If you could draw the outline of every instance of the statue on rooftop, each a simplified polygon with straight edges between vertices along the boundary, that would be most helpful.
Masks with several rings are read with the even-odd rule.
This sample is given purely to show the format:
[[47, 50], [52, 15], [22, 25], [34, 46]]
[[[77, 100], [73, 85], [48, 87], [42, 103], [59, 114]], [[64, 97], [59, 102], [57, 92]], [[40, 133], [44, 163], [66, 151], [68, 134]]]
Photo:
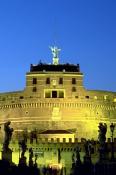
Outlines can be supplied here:
[[60, 49], [55, 46], [54, 47], [50, 47], [50, 48], [52, 52], [53, 58], [58, 58], [58, 54], [61, 49]]

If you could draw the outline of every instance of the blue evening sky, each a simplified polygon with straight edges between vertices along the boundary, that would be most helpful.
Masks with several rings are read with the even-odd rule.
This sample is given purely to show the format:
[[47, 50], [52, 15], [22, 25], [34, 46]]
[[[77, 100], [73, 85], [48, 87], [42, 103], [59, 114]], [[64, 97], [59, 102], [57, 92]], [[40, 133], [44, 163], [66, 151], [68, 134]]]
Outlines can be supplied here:
[[48, 63], [52, 62], [52, 56], [49, 47], [55, 44], [61, 49], [60, 56], [60, 63], [67, 63], [67, 62], [75, 64], [80, 63], [81, 70], [84, 74], [84, 84], [87, 89], [94, 89], [101, 90], [116, 91], [116, 0], [0, 0], [0, 76], [0, 92], [3, 92], [19, 90], [23, 90], [25, 86], [25, 75], [29, 70], [31, 63], [36, 64], [40, 61]]

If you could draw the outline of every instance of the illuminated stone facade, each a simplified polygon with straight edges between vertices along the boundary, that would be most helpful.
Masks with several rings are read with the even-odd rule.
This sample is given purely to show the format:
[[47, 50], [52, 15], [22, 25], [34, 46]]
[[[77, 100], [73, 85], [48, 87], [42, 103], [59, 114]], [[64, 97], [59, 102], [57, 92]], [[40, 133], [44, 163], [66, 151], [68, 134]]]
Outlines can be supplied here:
[[[87, 90], [83, 85], [83, 74], [80, 70], [79, 64], [75, 65], [71, 64], [59, 64], [58, 55], [53, 55], [53, 64], [46, 64], [40, 63], [37, 65], [31, 65], [30, 70], [26, 75], [26, 86], [24, 90], [16, 92], [2, 93], [0, 95], [0, 123], [3, 123], [7, 120], [11, 120], [14, 130], [22, 130], [26, 128], [30, 131], [36, 128], [39, 130], [63, 130], [69, 130], [75, 133], [75, 137], [79, 139], [82, 138], [97, 138], [98, 132], [98, 126], [99, 122], [107, 123], [108, 127], [107, 137], [110, 137], [110, 131], [109, 126], [111, 122], [116, 123], [116, 92], [101, 91], [93, 90]], [[55, 63], [55, 59], [57, 60]]]

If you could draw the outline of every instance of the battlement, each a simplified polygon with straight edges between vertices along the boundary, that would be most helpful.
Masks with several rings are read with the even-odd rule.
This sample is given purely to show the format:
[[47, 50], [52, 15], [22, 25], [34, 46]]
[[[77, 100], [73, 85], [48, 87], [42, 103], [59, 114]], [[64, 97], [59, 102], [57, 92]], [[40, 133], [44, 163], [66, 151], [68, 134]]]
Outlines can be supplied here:
[[58, 72], [80, 72], [80, 67], [78, 63], [77, 65], [71, 64], [66, 63], [68, 64], [60, 64], [56, 65], [50, 64], [45, 64], [41, 63], [37, 65], [35, 65], [31, 64], [30, 68], [30, 72], [42, 72], [40, 71], [49, 72], [47, 71], [51, 72], [55, 72], [53, 71]]

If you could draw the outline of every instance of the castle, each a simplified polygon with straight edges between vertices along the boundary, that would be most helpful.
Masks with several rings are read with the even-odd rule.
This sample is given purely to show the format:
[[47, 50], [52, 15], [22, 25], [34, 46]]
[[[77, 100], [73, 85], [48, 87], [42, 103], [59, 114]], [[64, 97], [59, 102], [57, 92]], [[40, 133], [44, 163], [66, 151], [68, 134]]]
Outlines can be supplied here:
[[[97, 139], [98, 135], [98, 124], [101, 122], [106, 123], [108, 127], [107, 138], [110, 137], [110, 126], [111, 122], [116, 123], [116, 92], [103, 91], [93, 90], [87, 90], [83, 85], [83, 74], [80, 70], [79, 64], [76, 65], [72, 64], [60, 64], [58, 54], [60, 50], [56, 47], [51, 47], [53, 58], [52, 64], [46, 64], [40, 63], [36, 65], [31, 64], [30, 71], [26, 73], [26, 87], [21, 91], [4, 93], [0, 93], [0, 123], [1, 125], [6, 121], [10, 120], [15, 132], [23, 130], [26, 128], [29, 132], [36, 128], [40, 134], [43, 131], [49, 131], [57, 133], [58, 131], [62, 133], [63, 129], [69, 133], [69, 136], [71, 132], [74, 136], [74, 137], [79, 139], [84, 138], [92, 139]], [[57, 139], [55, 136], [53, 139]]]

